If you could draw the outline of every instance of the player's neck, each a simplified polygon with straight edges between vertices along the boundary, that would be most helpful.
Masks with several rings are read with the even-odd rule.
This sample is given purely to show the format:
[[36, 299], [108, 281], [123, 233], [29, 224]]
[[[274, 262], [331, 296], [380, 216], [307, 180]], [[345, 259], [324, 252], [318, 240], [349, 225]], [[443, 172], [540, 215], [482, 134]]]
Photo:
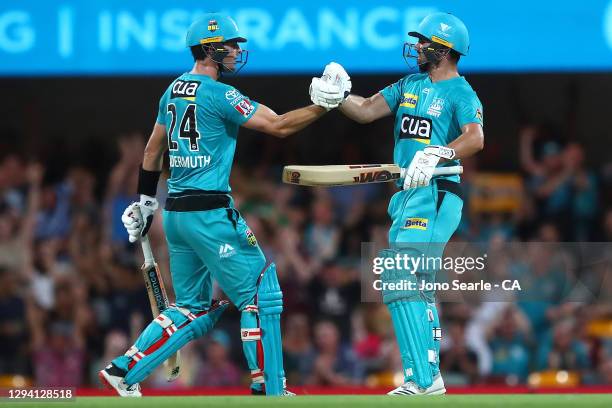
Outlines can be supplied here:
[[459, 76], [456, 65], [446, 64], [441, 64], [437, 66], [432, 68], [428, 73], [430, 78], [433, 83], [450, 79]]
[[204, 63], [200, 61], [196, 61], [190, 73], [193, 74], [210, 76], [209, 77], [214, 80], [218, 80], [219, 72], [217, 64], [211, 65]]

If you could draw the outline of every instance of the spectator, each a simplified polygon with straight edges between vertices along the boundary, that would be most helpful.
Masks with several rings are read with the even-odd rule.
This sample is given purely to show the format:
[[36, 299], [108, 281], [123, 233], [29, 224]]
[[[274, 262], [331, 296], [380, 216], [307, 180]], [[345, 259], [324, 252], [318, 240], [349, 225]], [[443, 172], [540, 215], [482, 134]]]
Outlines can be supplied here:
[[241, 372], [229, 358], [230, 350], [230, 340], [228, 334], [218, 328], [211, 332], [205, 347], [204, 353], [206, 358], [196, 376], [195, 385], [211, 387], [236, 386], [241, 384]]
[[455, 321], [447, 325], [447, 339], [444, 349], [440, 351], [440, 369], [443, 373], [445, 382], [449, 384], [460, 384], [462, 385], [475, 383], [478, 377], [478, 365], [477, 354], [467, 346], [465, 335], [465, 327], [463, 323]]
[[567, 319], [558, 322], [553, 326], [552, 336], [547, 336], [543, 338], [538, 349], [537, 356], [537, 368], [540, 370], [556, 370], [579, 371], [586, 369], [590, 367], [590, 363], [586, 346], [582, 342], [578, 340], [574, 331], [575, 325], [573, 321]]
[[288, 383], [298, 385], [303, 385], [308, 374], [307, 370], [311, 364], [310, 359], [314, 351], [312, 346], [308, 318], [305, 314], [295, 313], [287, 316], [284, 332], [283, 341], [283, 346], [285, 367], [285, 371]]
[[316, 352], [313, 356], [312, 360], [312, 366], [309, 372], [311, 373], [307, 383], [311, 385], [342, 386], [353, 384], [357, 384], [362, 380], [363, 372], [360, 364], [349, 348], [341, 344], [338, 330], [334, 324], [330, 321], [321, 321], [315, 325], [314, 334], [316, 348]]
[[528, 345], [529, 328], [529, 324], [521, 313], [512, 306], [507, 306], [505, 310], [500, 316], [498, 321], [492, 326], [488, 342], [491, 351], [493, 362], [490, 374], [491, 379], [495, 382], [500, 381], [509, 385], [514, 385], [525, 382], [528, 373], [530, 357]]

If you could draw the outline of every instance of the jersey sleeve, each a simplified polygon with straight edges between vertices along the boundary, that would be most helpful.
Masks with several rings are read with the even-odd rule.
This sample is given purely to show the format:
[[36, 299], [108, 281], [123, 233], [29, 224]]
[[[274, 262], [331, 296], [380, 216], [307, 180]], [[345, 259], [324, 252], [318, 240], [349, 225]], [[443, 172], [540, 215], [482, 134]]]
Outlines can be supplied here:
[[401, 102], [402, 92], [402, 88], [404, 77], [398, 81], [394, 83], [389, 85], [380, 91], [379, 92], [384, 98], [392, 112], [395, 114]]
[[160, 99], [157, 116], [156, 123], [161, 125], [165, 125], [166, 118], [167, 102], [167, 90], [164, 94]]
[[469, 123], [477, 123], [484, 126], [483, 109], [481, 102], [474, 92], [458, 99], [455, 107], [456, 117], [460, 128]]
[[235, 87], [228, 86], [225, 91], [216, 97], [216, 103], [219, 111], [224, 120], [240, 126], [250, 119], [255, 113], [259, 105], [257, 102], [251, 100], [247, 97], [239, 92]]

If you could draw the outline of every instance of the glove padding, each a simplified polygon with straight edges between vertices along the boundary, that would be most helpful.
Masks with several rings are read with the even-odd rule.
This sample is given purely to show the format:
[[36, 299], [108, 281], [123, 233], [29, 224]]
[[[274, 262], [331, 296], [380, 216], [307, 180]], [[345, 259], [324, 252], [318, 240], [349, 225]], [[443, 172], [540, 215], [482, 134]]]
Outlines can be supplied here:
[[134, 243], [142, 237], [146, 235], [152, 223], [154, 213], [158, 206], [157, 200], [153, 197], [145, 195], [141, 195], [140, 201], [129, 205], [124, 212], [121, 219], [129, 235], [129, 242]]
[[441, 146], [428, 146], [423, 150], [416, 153], [408, 168], [409, 169], [401, 169], [401, 176], [404, 177], [403, 189], [422, 187], [429, 185], [434, 173], [436, 166], [441, 158], [452, 160], [455, 155], [454, 149]]
[[313, 103], [328, 110], [338, 107], [343, 100], [344, 99], [342, 90], [338, 86], [325, 82], [322, 78], [313, 77], [309, 90], [310, 96]]
[[352, 85], [350, 78], [342, 66], [334, 62], [332, 62], [325, 67], [322, 78], [313, 78], [310, 87], [309, 92], [313, 103], [328, 110], [338, 107], [349, 95]]
[[321, 78], [326, 82], [338, 86], [343, 94], [343, 100], [347, 98], [350, 93], [352, 87], [352, 83], [348, 74], [344, 68], [339, 64], [335, 62], [330, 62], [325, 68], [323, 74]]

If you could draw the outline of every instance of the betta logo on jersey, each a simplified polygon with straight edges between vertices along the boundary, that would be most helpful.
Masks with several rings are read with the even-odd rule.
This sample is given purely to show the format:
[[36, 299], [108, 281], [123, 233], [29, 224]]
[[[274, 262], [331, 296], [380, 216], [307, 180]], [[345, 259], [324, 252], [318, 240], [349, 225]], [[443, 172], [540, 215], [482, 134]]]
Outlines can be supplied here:
[[418, 95], [413, 94], [409, 93], [404, 93], [404, 95], [401, 101], [400, 106], [400, 107], [404, 107], [415, 108], [418, 100]]
[[413, 217], [411, 218], [407, 218], [406, 222], [403, 228], [404, 229], [412, 229], [427, 230], [428, 223], [428, 219], [426, 218], [417, 218]]
[[213, 19], [208, 22], [208, 27], [207, 27], [210, 32], [213, 32], [219, 29], [217, 21]]
[[399, 139], [414, 139], [422, 143], [429, 144], [430, 142], [432, 131], [432, 123], [431, 119], [407, 114], [404, 114], [400, 123], [400, 130]]
[[245, 98], [238, 102], [234, 107], [237, 111], [245, 117], [247, 117], [253, 112], [254, 108], [254, 107], [249, 100]]
[[171, 98], [182, 98], [191, 101], [195, 101], [196, 94], [197, 90], [200, 85], [200, 81], [186, 81], [178, 80], [172, 85]]

